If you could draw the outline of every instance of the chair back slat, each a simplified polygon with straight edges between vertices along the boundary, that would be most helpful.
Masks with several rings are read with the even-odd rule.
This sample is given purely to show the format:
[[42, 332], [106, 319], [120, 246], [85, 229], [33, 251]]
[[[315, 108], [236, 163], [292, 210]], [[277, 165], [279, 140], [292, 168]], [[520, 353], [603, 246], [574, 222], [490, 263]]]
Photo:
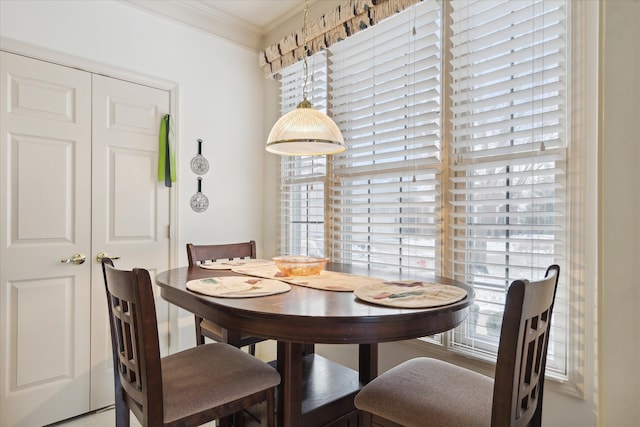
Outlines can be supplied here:
[[496, 369], [492, 416], [492, 427], [507, 426], [515, 427], [524, 426], [541, 426], [542, 401], [546, 361], [553, 307], [560, 269], [558, 265], [552, 265], [547, 270], [545, 278], [539, 281], [517, 280], [512, 283], [508, 291], [503, 319]]
[[256, 243], [252, 239], [252, 241], [240, 243], [208, 245], [195, 245], [191, 243], [187, 243], [187, 252], [189, 265], [194, 265], [199, 262], [208, 261], [212, 261], [224, 259], [249, 258], [256, 259]]
[[134, 334], [132, 334], [132, 325], [135, 321], [132, 310], [136, 310], [132, 303], [115, 297], [112, 297], [113, 305], [112, 307], [113, 319], [116, 329], [116, 336], [118, 343], [118, 362], [120, 366], [121, 375], [126, 378], [125, 384], [133, 384], [137, 391], [143, 387], [139, 384], [140, 374], [139, 369], [140, 365], [137, 361], [137, 347], [137, 340]]

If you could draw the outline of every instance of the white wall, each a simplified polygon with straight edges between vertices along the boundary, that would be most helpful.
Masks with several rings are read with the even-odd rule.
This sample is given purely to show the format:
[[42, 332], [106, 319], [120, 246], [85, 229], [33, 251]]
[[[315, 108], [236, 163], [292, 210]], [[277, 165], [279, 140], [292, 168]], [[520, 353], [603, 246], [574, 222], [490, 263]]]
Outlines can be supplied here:
[[[117, 1], [105, 0], [61, 1], [1, 0], [0, 5], [0, 37], [16, 40], [176, 83], [178, 90], [178, 208], [179, 265], [186, 265], [185, 242], [228, 242], [255, 239], [258, 243], [258, 254], [261, 255], [263, 201], [261, 188], [264, 178], [264, 157], [263, 90], [265, 81], [259, 69], [256, 52], [217, 37], [173, 23]], [[198, 214], [190, 209], [189, 200], [197, 189], [197, 181], [189, 166], [190, 160], [197, 152], [197, 138], [203, 139], [203, 153], [210, 161], [210, 170], [203, 178], [203, 192], [209, 197], [210, 207], [206, 212]]]
[[599, 171], [600, 189], [599, 235], [601, 243], [598, 262], [600, 287], [600, 300], [599, 385], [601, 426], [640, 426], [640, 322], [637, 317], [640, 307], [640, 283], [638, 269], [640, 258], [640, 29], [640, 0], [613, 1], [607, 0], [603, 4], [601, 39], [603, 43], [601, 73], [601, 91], [600, 167]]

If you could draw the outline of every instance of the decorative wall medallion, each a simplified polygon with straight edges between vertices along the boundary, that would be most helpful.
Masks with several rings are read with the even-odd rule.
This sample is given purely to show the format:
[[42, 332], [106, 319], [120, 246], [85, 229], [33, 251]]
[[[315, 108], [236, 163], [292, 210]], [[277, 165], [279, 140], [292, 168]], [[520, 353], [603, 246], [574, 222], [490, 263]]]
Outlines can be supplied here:
[[209, 201], [207, 197], [202, 193], [202, 177], [198, 177], [198, 182], [197, 193], [193, 195], [190, 201], [191, 207], [194, 211], [199, 213], [207, 210], [209, 205]]
[[198, 154], [192, 158], [191, 163], [191, 168], [193, 172], [197, 175], [203, 175], [207, 173], [209, 169], [209, 163], [207, 159], [202, 155], [202, 139], [198, 139]]

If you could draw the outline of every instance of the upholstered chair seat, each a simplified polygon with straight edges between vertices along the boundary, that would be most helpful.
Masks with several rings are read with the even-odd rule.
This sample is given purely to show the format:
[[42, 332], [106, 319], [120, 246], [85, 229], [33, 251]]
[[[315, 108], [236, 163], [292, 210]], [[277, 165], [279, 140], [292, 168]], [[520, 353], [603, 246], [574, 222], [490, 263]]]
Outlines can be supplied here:
[[[490, 427], [493, 391], [493, 380], [486, 376], [436, 359], [426, 358], [412, 359], [387, 371], [388, 375], [384, 375], [373, 380], [356, 398], [357, 407], [372, 414], [382, 416], [404, 426], [422, 427], [426, 426], [467, 427]], [[464, 405], [456, 404], [464, 401]]]
[[164, 418], [166, 424], [173, 424], [194, 414], [205, 412], [212, 407], [223, 407], [231, 402], [239, 401], [246, 397], [274, 387], [280, 382], [280, 375], [262, 361], [227, 344], [213, 343], [193, 348], [161, 358], [164, 403]]

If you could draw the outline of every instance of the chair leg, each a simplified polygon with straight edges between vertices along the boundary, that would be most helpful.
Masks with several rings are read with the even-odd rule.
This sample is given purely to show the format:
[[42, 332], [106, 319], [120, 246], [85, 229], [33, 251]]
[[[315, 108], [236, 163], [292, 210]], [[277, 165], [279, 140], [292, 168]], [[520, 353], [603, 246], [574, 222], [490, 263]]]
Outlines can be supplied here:
[[196, 315], [194, 315], [195, 323], [196, 343], [196, 345], [203, 345], [205, 342], [205, 338], [202, 334], [201, 327], [202, 318]]
[[372, 414], [364, 411], [362, 411], [360, 415], [360, 427], [371, 427], [372, 425]]
[[304, 344], [303, 347], [303, 356], [309, 355], [315, 353], [315, 344]]
[[119, 365], [116, 354], [113, 354], [114, 376], [114, 385], [115, 419], [115, 423], [116, 427], [130, 427], [130, 410], [126, 403], [124, 395], [125, 393], [122, 387], [118, 370], [119, 369]]
[[218, 424], [219, 427], [232, 427], [233, 425], [233, 415], [231, 415], [219, 419], [217, 424]]
[[115, 407], [115, 419], [116, 417], [115, 423], [116, 427], [130, 427], [130, 409], [123, 400], [116, 400]]
[[276, 415], [275, 410], [275, 388], [270, 388], [272, 389], [266, 391], [266, 399], [265, 410], [262, 414], [261, 421], [261, 426], [264, 426], [266, 424], [267, 427], [275, 427], [275, 419]]
[[233, 415], [234, 423], [234, 427], [244, 427], [245, 423], [245, 415], [243, 410], [240, 411]]

